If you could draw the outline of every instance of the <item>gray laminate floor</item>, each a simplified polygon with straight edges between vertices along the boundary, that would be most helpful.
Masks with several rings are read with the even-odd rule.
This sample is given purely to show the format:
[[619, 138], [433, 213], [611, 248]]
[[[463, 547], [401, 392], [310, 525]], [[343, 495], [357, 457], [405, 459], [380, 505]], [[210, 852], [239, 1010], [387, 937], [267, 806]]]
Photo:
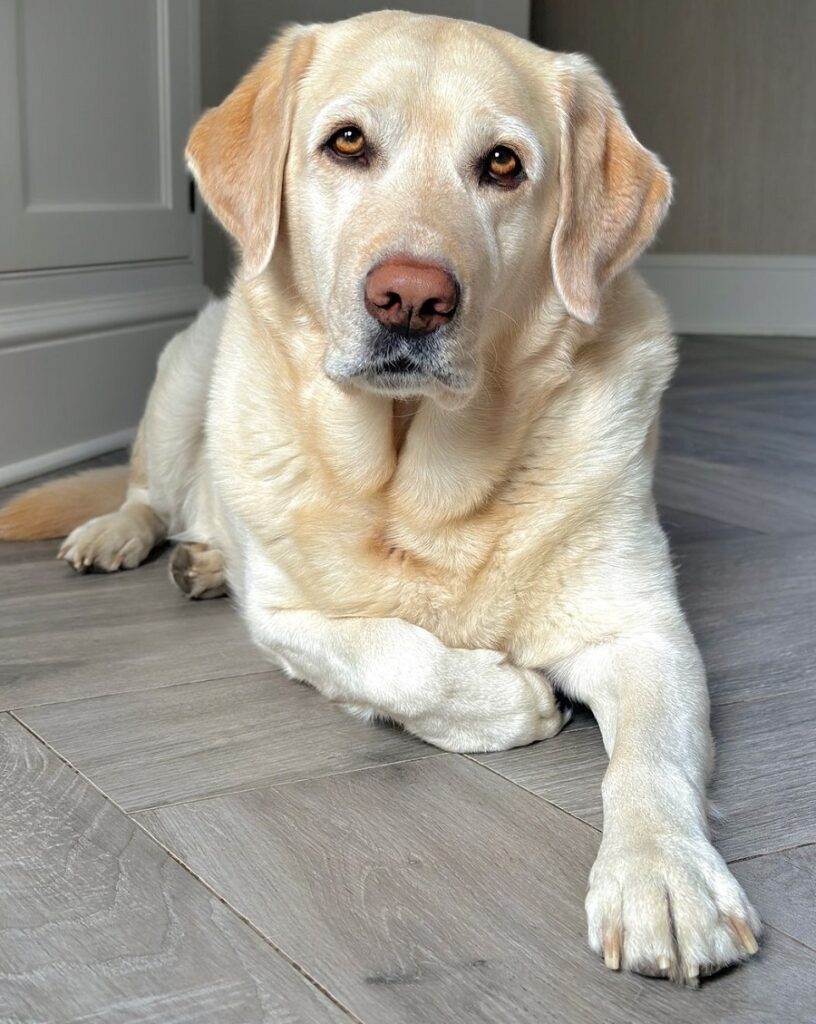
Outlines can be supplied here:
[[227, 600], [189, 604], [167, 583], [166, 553], [134, 573], [77, 577], [54, 559], [55, 543], [0, 545], [0, 1022], [155, 1022], [159, 1024], [339, 1022], [366, 1024], [510, 1024], [668, 1021], [815, 1024], [816, 1002], [816, 340], [697, 339], [684, 341], [682, 367], [667, 399], [657, 492], [674, 549], [683, 599], [709, 666], [719, 758], [714, 788], [719, 842], [768, 926], [760, 957], [691, 991], [607, 971], [585, 948], [582, 901], [601, 826], [599, 785], [605, 762], [597, 728], [583, 713], [557, 738], [525, 749], [477, 757], [444, 754], [395, 730], [353, 721], [306, 687], [274, 675], [251, 646]]

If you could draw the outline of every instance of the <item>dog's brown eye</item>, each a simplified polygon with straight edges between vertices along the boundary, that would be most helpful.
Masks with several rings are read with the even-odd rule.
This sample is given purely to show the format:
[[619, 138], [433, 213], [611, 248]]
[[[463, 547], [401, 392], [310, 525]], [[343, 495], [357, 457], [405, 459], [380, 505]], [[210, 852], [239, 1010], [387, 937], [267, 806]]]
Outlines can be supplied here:
[[505, 146], [496, 146], [485, 156], [483, 180], [506, 187], [514, 187], [523, 179], [524, 173], [520, 158], [513, 150]]
[[356, 126], [347, 126], [334, 133], [329, 142], [329, 146], [337, 155], [347, 158], [354, 158], [362, 156], [366, 149], [366, 140], [362, 132]]

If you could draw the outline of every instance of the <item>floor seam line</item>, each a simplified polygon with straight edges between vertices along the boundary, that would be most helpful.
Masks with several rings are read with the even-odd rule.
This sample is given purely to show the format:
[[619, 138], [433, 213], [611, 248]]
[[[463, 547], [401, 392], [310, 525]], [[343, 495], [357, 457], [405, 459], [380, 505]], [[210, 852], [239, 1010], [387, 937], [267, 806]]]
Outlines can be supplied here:
[[[10, 713], [60, 705], [66, 705], [80, 702], [127, 695], [132, 694], [145, 694], [167, 690], [178, 687], [196, 685], [200, 683], [215, 682], [220, 680], [235, 679], [236, 681], [257, 676], [265, 676], [269, 673], [262, 671], [239, 674], [229, 674], [171, 683], [164, 686], [149, 687], [140, 689], [127, 689], [76, 697], [60, 701], [47, 701], [37, 704], [14, 705], [6, 708], [0, 708], [0, 713]], [[277, 670], [271, 664], [268, 672], [273, 673]]]
[[143, 833], [207, 891], [256, 934], [265, 944], [279, 955], [313, 987], [357, 1024], [366, 1023], [346, 1006], [307, 971], [305, 967], [291, 957], [278, 946], [249, 919], [234, 907], [231, 902], [200, 876], [173, 851], [163, 843], [90, 778], [34, 730], [10, 711], [2, 712], [6, 714], [95, 790], [107, 801], [123, 814]]
[[479, 761], [475, 756], [468, 754], [462, 754], [461, 756], [518, 788], [534, 798], [541, 800], [570, 818], [591, 829], [598, 835], [602, 835], [602, 829], [583, 819], [548, 798], [537, 793], [513, 779], [508, 777], [491, 766]]
[[791, 852], [800, 849], [805, 849], [816, 846], [816, 840], [812, 840], [790, 846], [777, 849], [764, 851], [759, 853], [746, 855], [728, 861], [729, 865], [744, 863], [763, 858]]
[[402, 764], [409, 764], [418, 761], [424, 761], [448, 755], [446, 751], [440, 750], [435, 753], [425, 754], [412, 758], [403, 758], [374, 765], [369, 765], [279, 782], [266, 782], [259, 785], [202, 796], [187, 800], [182, 800], [133, 808], [124, 812], [130, 815], [136, 815], [166, 808], [183, 807], [191, 806], [214, 800], [248, 793], [280, 789], [305, 783], [387, 768]]

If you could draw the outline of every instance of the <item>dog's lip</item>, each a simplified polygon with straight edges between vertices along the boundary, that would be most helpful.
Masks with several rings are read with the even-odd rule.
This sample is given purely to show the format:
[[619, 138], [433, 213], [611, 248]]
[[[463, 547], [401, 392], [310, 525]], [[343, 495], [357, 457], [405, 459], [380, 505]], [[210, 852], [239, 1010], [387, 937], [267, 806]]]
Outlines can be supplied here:
[[451, 371], [419, 366], [414, 360], [411, 369], [407, 365], [411, 360], [407, 359], [405, 369], [389, 369], [396, 361], [361, 364], [342, 370], [326, 370], [329, 378], [342, 387], [352, 385], [377, 394], [395, 397], [407, 397], [425, 394], [447, 393], [461, 395], [471, 391], [470, 383]]
[[388, 359], [380, 361], [371, 365], [368, 371], [382, 375], [393, 375], [418, 374], [427, 375], [428, 371], [415, 359], [408, 355], [399, 355]]
[[408, 357], [401, 357], [398, 359], [369, 366], [355, 375], [358, 381], [377, 390], [396, 391], [419, 386], [435, 385], [450, 389], [453, 385], [450, 374], [419, 365]]

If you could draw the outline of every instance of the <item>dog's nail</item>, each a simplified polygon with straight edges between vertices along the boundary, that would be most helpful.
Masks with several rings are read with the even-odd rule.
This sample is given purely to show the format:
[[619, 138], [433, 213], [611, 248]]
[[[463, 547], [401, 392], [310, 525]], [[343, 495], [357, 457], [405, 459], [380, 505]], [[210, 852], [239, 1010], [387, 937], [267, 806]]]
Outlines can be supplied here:
[[668, 972], [670, 968], [670, 959], [666, 956], [660, 956], [657, 961], [658, 969], [664, 972]]
[[739, 940], [746, 952], [750, 955], [754, 955], [758, 950], [758, 944], [752, 930], [745, 920], [731, 916], [729, 921]]
[[607, 968], [616, 971], [620, 969], [621, 949], [621, 938], [620, 933], [617, 929], [612, 934], [605, 937], [603, 943], [604, 961]]

